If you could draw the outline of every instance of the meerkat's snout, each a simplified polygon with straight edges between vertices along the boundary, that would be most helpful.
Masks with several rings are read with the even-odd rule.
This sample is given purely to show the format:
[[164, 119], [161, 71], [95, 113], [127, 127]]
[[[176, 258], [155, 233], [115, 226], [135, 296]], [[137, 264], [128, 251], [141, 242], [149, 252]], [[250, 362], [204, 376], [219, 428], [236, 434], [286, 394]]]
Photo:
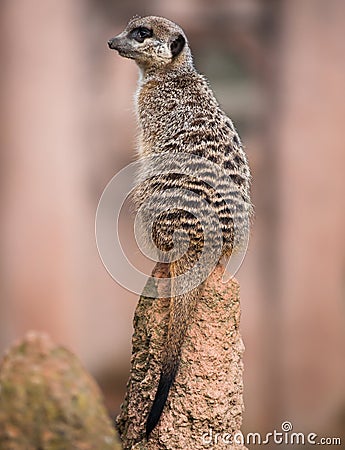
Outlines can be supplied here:
[[115, 50], [117, 49], [118, 41], [119, 41], [118, 37], [114, 37], [108, 40], [108, 47], [111, 49]]
[[108, 47], [112, 50], [114, 50], [118, 52], [120, 56], [122, 56], [128, 58], [134, 58], [134, 51], [133, 47], [127, 37], [122, 33], [122, 34], [116, 36], [112, 38], [108, 41]]

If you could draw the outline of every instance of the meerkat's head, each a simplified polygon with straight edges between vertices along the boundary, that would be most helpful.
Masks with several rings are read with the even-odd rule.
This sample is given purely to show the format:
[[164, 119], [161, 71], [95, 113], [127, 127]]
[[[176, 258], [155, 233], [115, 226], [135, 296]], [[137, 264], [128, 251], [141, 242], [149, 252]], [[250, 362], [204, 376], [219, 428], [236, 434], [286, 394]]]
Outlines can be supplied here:
[[142, 17], [137, 17], [133, 18], [122, 33], [108, 41], [108, 46], [112, 49], [117, 50], [121, 56], [135, 60], [139, 67], [145, 71], [151, 71], [157, 69], [161, 69], [165, 67], [171, 69], [175, 67], [179, 68], [192, 66], [192, 58], [185, 34], [179, 26], [172, 22], [164, 18], [153, 16]]

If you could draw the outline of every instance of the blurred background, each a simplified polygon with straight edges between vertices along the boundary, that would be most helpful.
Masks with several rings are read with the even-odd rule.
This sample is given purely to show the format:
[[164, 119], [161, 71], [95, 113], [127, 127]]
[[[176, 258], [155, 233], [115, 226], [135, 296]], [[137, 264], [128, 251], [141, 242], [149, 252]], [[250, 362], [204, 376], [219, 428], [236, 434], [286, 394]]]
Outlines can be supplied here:
[[0, 211], [0, 355], [17, 338], [32, 329], [47, 331], [56, 341], [73, 350], [101, 385], [109, 410], [116, 415], [123, 397], [129, 371], [133, 314], [137, 297], [116, 284], [105, 270], [98, 255], [94, 233], [95, 212], [101, 193], [112, 176], [134, 159], [136, 126], [133, 111], [133, 95], [136, 87], [137, 69], [132, 61], [122, 59], [107, 49], [107, 40], [121, 31], [134, 14], [162, 15], [180, 24], [189, 38], [197, 68], [207, 76], [223, 108], [233, 119], [246, 146], [253, 174], [253, 194], [256, 216], [247, 257], [237, 276], [241, 284], [242, 330], [245, 346], [245, 400], [244, 431], [267, 433], [279, 428], [284, 420], [292, 421], [295, 431], [314, 432], [320, 435], [341, 436], [345, 428], [345, 241], [344, 236], [345, 224], [345, 3], [341, 0], [201, 0], [185, 1], [131, 0], [2, 0], [0, 4], [0, 137]]

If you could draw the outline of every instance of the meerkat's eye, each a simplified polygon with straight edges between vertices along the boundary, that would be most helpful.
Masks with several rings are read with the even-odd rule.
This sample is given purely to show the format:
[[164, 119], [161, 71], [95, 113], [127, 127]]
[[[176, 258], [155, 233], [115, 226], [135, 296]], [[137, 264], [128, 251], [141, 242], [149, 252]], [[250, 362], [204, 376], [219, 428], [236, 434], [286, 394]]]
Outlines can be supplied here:
[[137, 27], [130, 32], [130, 37], [136, 40], [137, 42], [142, 43], [143, 43], [146, 38], [148, 38], [152, 37], [153, 33], [152, 29], [149, 29], [145, 27]]

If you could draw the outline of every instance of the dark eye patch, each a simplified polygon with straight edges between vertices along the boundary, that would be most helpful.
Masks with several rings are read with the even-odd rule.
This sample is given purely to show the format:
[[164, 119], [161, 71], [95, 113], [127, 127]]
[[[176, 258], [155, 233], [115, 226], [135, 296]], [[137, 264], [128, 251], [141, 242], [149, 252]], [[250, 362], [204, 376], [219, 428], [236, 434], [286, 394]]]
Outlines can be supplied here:
[[153, 36], [153, 30], [145, 27], [137, 27], [130, 32], [130, 37], [140, 43], [143, 43], [146, 38], [149, 38]]

